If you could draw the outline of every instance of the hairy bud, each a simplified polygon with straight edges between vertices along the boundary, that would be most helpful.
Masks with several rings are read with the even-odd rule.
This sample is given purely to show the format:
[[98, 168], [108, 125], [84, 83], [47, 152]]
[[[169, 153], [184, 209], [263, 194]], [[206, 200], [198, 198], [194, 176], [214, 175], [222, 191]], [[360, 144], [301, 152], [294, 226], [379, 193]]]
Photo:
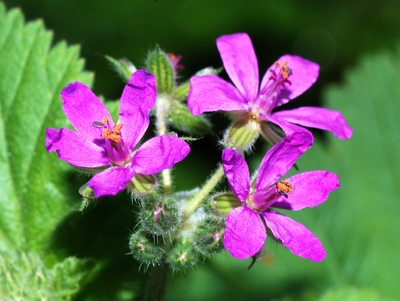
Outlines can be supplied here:
[[150, 265], [159, 265], [161, 262], [164, 255], [164, 250], [158, 246], [154, 243], [153, 238], [149, 237], [144, 231], [139, 231], [131, 235], [129, 242], [129, 247], [131, 251], [132, 256], [138, 261], [143, 264], [144, 264], [148, 267]]
[[178, 271], [183, 272], [190, 268], [195, 266], [199, 258], [199, 254], [195, 250], [189, 240], [185, 240], [178, 242], [170, 251], [167, 256], [166, 260], [168, 264], [174, 272]]
[[181, 212], [177, 202], [174, 198], [170, 197], [166, 197], [165, 199], [161, 199], [152, 198], [148, 199], [144, 204], [144, 206], [139, 213], [140, 222], [144, 230], [152, 234], [156, 235], [160, 235], [164, 236], [176, 231], [180, 224], [181, 218]]
[[206, 219], [201, 222], [197, 225], [196, 229], [193, 234], [192, 238], [195, 249], [201, 254], [206, 257], [212, 255], [220, 253], [224, 248], [222, 241], [225, 230], [224, 223], [215, 219]]

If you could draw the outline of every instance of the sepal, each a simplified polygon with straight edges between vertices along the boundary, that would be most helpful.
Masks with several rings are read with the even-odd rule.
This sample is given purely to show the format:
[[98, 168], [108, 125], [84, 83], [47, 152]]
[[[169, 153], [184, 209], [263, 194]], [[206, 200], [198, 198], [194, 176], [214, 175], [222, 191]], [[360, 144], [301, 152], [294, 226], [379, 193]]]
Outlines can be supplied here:
[[137, 68], [128, 60], [123, 58], [118, 60], [115, 59], [110, 56], [106, 55], [105, 57], [110, 63], [115, 70], [126, 84], [129, 80], [132, 74], [137, 71]]
[[211, 206], [214, 212], [215, 213], [219, 216], [224, 217], [228, 215], [230, 211], [234, 209], [239, 206], [243, 205], [243, 203], [239, 201], [233, 193], [229, 192], [227, 193], [222, 193], [214, 195], [211, 199]]
[[240, 118], [234, 122], [228, 129], [225, 135], [224, 141], [229, 147], [234, 149], [241, 153], [250, 150], [259, 135], [259, 123], [253, 120], [245, 118]]
[[153, 175], [135, 174], [135, 175], [132, 179], [127, 185], [128, 188], [135, 194], [139, 196], [144, 196], [148, 194], [153, 192], [157, 186], [157, 180]]

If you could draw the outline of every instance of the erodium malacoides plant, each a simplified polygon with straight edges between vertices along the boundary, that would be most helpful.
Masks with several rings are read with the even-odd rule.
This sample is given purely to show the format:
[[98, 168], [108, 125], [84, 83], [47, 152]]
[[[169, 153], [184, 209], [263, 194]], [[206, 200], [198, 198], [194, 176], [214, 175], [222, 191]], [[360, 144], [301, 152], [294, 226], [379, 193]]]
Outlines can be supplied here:
[[[91, 179], [79, 190], [83, 197], [82, 209], [95, 198], [115, 195], [126, 189], [130, 192], [136, 207], [138, 224], [129, 238], [130, 254], [146, 268], [150, 266], [157, 270], [157, 277], [175, 271], [186, 271], [205, 258], [226, 250], [237, 259], [252, 258], [252, 262], [266, 254], [266, 240], [271, 239], [287, 248], [295, 255], [314, 261], [322, 261], [326, 255], [323, 245], [315, 235], [304, 226], [281, 213], [280, 209], [294, 211], [317, 206], [328, 199], [329, 193], [340, 186], [337, 174], [323, 170], [299, 172], [292, 176], [285, 176], [299, 157], [312, 146], [314, 139], [307, 127], [327, 130], [340, 139], [349, 139], [353, 133], [341, 113], [325, 108], [307, 107], [285, 110], [284, 105], [310, 88], [319, 75], [319, 65], [301, 57], [286, 54], [276, 60], [260, 79], [257, 59], [249, 36], [244, 33], [221, 36], [216, 42], [225, 70], [232, 82], [227, 81], [218, 76], [220, 71], [210, 67], [201, 70], [186, 82], [178, 84], [177, 73], [180, 68], [180, 57], [157, 49], [149, 53], [144, 69], [138, 69], [128, 61], [108, 58], [126, 82], [120, 100], [119, 120], [114, 120], [105, 106], [87, 86], [78, 82], [71, 83], [61, 91], [62, 107], [73, 128], [47, 129], [45, 145], [48, 152], [56, 152], [59, 158], [77, 169], [92, 174]], [[232, 117], [232, 122], [226, 130], [219, 147], [223, 146], [221, 162], [207, 180], [191, 191], [175, 191], [170, 169], [187, 157], [197, 138], [211, 131], [211, 124], [202, 113], [224, 111]], [[245, 158], [260, 136], [271, 146], [252, 178]], [[155, 121], [156, 135], [146, 141], [141, 141], [151, 121]], [[230, 191], [215, 191], [216, 187], [225, 177]], [[157, 286], [150, 288], [156, 293], [165, 283], [159, 280]], [[188, 136], [178, 136], [173, 129]]]

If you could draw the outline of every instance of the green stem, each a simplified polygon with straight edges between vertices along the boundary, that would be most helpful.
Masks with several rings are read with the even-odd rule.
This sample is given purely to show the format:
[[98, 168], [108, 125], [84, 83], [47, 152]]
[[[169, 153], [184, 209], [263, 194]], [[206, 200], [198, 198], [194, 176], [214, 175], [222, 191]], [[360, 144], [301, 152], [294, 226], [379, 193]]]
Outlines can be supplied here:
[[[168, 108], [170, 100], [166, 94], [161, 94], [157, 96], [156, 105], [156, 121], [157, 135], [165, 135], [167, 132], [167, 120]], [[166, 194], [172, 194], [172, 187], [171, 172], [168, 168], [162, 171], [162, 179], [164, 190]]]
[[171, 271], [167, 264], [163, 263], [165, 264], [154, 266], [148, 279], [143, 295], [139, 295], [135, 300], [152, 301], [162, 301], [164, 298], [166, 293], [168, 281], [169, 281], [169, 276], [171, 275]]
[[186, 220], [196, 209], [210, 193], [212, 191], [222, 178], [224, 176], [224, 172], [223, 168], [221, 164], [219, 164], [218, 168], [208, 181], [206, 182], [199, 192], [186, 202], [185, 207], [183, 211], [183, 220]]

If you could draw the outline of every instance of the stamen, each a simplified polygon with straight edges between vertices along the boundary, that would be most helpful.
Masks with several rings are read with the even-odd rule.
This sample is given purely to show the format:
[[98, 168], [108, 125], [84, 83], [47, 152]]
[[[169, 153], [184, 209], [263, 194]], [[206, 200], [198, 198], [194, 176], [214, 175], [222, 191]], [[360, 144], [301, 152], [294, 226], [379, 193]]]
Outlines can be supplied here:
[[120, 132], [123, 126], [123, 124], [118, 124], [114, 126], [111, 131], [110, 125], [110, 121], [108, 117], [104, 116], [101, 121], [93, 121], [92, 125], [97, 128], [104, 128], [100, 136], [104, 139], [108, 139], [114, 142], [118, 143], [122, 141], [122, 136], [121, 138]]
[[275, 184], [276, 188], [276, 195], [279, 196], [283, 196], [286, 198], [288, 198], [288, 193], [289, 195], [292, 191], [293, 193], [293, 187], [291, 183], [287, 181], [283, 180]]
[[[288, 63], [289, 62], [285, 61], [280, 68], [283, 78], [286, 79], [290, 76], [292, 75], [292, 69], [288, 67]], [[276, 63], [275, 64], [276, 66]], [[279, 68], [279, 65], [278, 66]]]

